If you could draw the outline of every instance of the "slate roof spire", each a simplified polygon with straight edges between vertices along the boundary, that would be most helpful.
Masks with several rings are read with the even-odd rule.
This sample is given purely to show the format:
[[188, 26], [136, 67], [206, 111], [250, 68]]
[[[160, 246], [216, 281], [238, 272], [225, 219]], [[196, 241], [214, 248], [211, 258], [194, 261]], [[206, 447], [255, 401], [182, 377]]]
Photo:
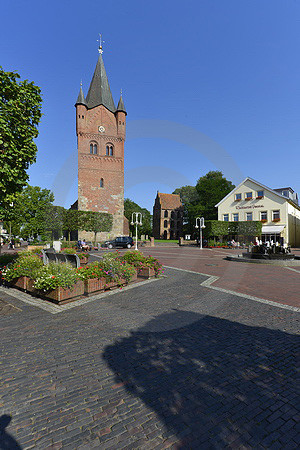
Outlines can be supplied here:
[[75, 105], [79, 104], [83, 104], [83, 105], [87, 106], [82, 87], [82, 81], [80, 84], [80, 89], [77, 100]]
[[117, 111], [121, 111], [125, 113], [127, 116], [127, 114], [124, 103], [122, 96], [122, 88], [121, 90], [120, 98], [119, 100], [117, 108]]
[[100, 35], [99, 47], [98, 49], [99, 53], [99, 57], [89, 89], [86, 99], [88, 109], [94, 108], [99, 105], [103, 105], [112, 112], [115, 113], [116, 109], [110, 89], [108, 79], [106, 73], [102, 56], [103, 51], [102, 48], [102, 40]]

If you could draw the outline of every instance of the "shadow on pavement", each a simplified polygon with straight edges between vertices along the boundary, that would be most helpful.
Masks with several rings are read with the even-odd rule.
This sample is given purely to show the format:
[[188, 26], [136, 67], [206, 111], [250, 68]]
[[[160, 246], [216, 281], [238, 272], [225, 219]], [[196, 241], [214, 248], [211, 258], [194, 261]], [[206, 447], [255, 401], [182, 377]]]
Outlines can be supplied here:
[[8, 426], [11, 421], [11, 416], [7, 415], [3, 415], [1, 416], [0, 417], [0, 449], [3, 450], [22, 450], [22, 448], [12, 436], [6, 432], [5, 428]]
[[[283, 446], [287, 445], [295, 434], [293, 418], [297, 412], [296, 369], [296, 353], [298, 336], [280, 331], [248, 326], [226, 320], [183, 311], [178, 311], [161, 315], [118, 343], [106, 347], [104, 357], [110, 368], [114, 371], [117, 383], [122, 382], [130, 394], [141, 399], [146, 406], [157, 414], [156, 423], [162, 422], [168, 431], [166, 437], [177, 436], [179, 449], [211, 446], [215, 448], [237, 448], [243, 445], [247, 447], [258, 448], [260, 444], [270, 448], [279, 437]], [[186, 324], [176, 328], [176, 324]]]

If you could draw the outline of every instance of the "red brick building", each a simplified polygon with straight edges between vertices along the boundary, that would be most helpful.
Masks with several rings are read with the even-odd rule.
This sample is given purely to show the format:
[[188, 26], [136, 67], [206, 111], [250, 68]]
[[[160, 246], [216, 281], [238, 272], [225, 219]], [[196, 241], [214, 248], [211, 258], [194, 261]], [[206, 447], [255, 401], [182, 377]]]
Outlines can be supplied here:
[[[91, 83], [86, 98], [81, 85], [79, 94], [75, 105], [76, 109], [76, 129], [78, 144], [78, 210], [106, 212], [113, 214], [113, 227], [111, 233], [99, 233], [100, 240], [110, 237], [120, 235], [127, 231], [124, 222], [124, 147], [126, 131], [126, 112], [121, 93], [117, 108], [115, 107], [104, 65], [102, 55], [102, 46], [99, 45], [99, 56]], [[79, 237], [91, 240], [94, 233], [79, 232]]]
[[154, 238], [159, 239], [179, 239], [180, 236], [182, 236], [183, 216], [183, 206], [180, 199], [180, 195], [175, 194], [171, 194], [161, 193], [157, 192], [157, 195], [153, 209], [153, 234]]

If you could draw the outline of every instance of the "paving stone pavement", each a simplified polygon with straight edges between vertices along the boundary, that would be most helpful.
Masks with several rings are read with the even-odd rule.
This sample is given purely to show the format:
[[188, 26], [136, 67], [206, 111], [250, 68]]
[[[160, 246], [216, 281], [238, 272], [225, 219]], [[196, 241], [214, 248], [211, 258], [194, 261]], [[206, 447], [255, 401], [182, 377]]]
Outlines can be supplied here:
[[85, 304], [55, 315], [10, 297], [8, 292], [1, 292], [1, 300], [18, 309], [0, 316], [1, 331], [0, 402], [0, 448], [11, 449], [124, 449], [275, 448], [290, 449], [299, 447], [299, 414], [296, 381], [296, 366], [299, 337], [299, 313], [208, 289], [200, 285], [206, 276], [167, 269], [166, 278]]

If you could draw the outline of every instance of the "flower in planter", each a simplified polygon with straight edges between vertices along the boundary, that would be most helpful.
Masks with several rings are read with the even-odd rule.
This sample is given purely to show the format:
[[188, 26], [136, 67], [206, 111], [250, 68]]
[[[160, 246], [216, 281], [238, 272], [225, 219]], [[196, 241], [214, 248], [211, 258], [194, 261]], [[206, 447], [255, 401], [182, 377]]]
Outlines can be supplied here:
[[11, 281], [16, 278], [18, 278], [22, 276], [26, 276], [33, 279], [35, 278], [37, 272], [43, 267], [43, 263], [41, 259], [37, 255], [29, 254], [23, 254], [21, 253], [19, 257], [15, 261], [15, 262], [7, 266], [5, 274], [5, 281]]
[[34, 288], [46, 292], [53, 290], [59, 287], [65, 288], [69, 288], [73, 287], [80, 278], [75, 270], [69, 264], [64, 264], [50, 263], [50, 264], [41, 268], [37, 274], [34, 285]]

